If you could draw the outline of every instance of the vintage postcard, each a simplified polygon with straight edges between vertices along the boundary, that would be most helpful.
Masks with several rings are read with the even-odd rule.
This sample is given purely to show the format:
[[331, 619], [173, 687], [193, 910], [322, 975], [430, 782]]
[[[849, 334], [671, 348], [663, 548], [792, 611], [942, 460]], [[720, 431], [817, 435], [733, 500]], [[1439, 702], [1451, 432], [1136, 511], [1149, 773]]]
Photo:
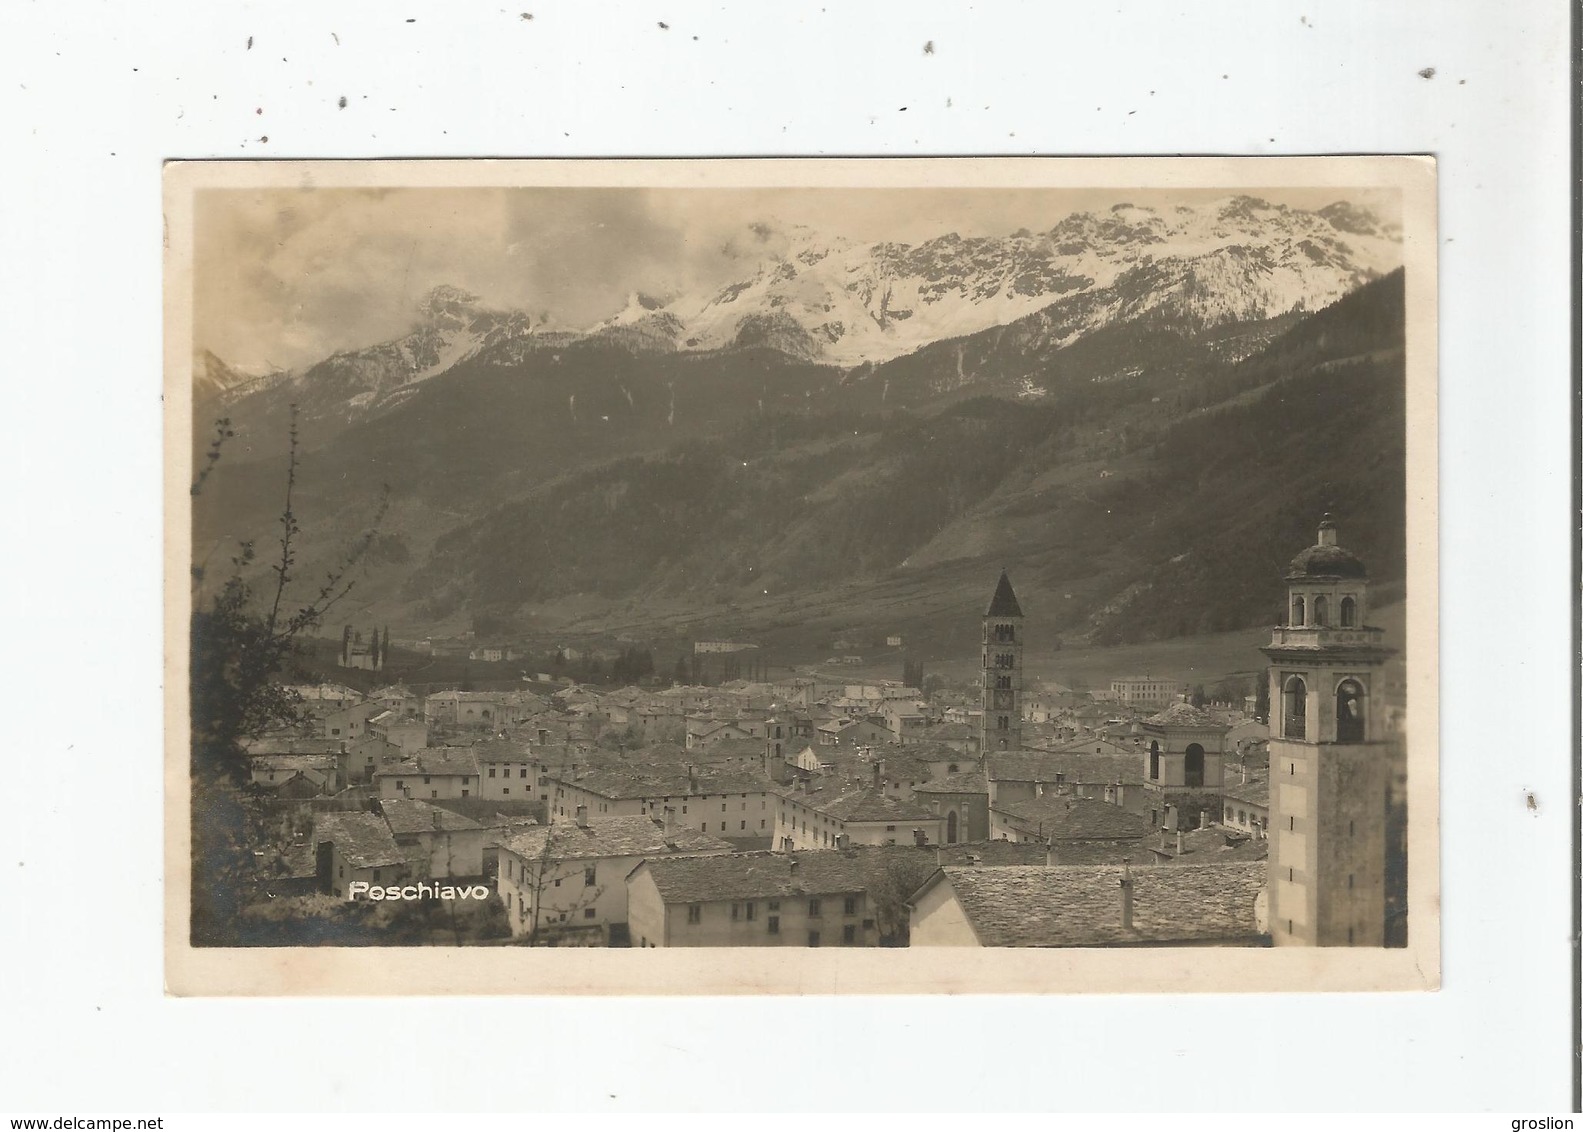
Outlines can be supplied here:
[[1439, 987], [1435, 163], [1425, 157], [170, 163], [165, 170], [167, 483], [167, 988], [173, 994], [610, 993], [972, 993], [1421, 990]]

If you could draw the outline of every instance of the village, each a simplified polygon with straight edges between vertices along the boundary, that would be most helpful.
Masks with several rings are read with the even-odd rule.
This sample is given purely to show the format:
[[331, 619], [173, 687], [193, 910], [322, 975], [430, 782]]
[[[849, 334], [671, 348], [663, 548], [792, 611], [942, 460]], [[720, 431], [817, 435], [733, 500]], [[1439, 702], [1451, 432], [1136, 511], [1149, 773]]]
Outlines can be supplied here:
[[[1390, 651], [1367, 621], [1367, 574], [1326, 517], [1315, 544], [1292, 561], [1285, 623], [1272, 630], [1267, 683], [1231, 703], [1167, 678], [1119, 674], [1107, 687], [1084, 692], [1024, 674], [1025, 615], [1004, 570], [981, 613], [982, 649], [976, 686], [838, 680], [817, 674], [701, 685], [647, 675], [628, 687], [595, 687], [546, 673], [508, 690], [413, 689], [398, 682], [363, 693], [335, 682], [292, 687], [305, 722], [249, 742], [251, 792], [270, 843], [254, 847], [260, 878], [252, 906], [279, 916], [329, 902], [440, 906], [476, 918], [454, 941], [560, 946], [1095, 946], [1400, 944], [1405, 938], [1403, 711], [1381, 677]], [[340, 660], [347, 667], [377, 665], [380, 645], [346, 630]], [[734, 652], [725, 642], [698, 641], [698, 655]]]

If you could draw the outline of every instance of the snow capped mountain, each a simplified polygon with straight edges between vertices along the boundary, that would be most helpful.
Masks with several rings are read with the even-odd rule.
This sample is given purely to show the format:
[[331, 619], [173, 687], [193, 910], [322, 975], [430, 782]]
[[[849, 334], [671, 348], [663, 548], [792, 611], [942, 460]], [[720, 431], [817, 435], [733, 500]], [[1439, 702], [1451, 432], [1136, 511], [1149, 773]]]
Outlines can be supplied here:
[[[842, 364], [887, 360], [931, 342], [1011, 323], [1068, 295], [1102, 293], [1121, 284], [1113, 302], [1095, 308], [1108, 317], [1134, 317], [1155, 309], [1206, 325], [1317, 309], [1400, 265], [1400, 234], [1367, 211], [1341, 200], [1318, 211], [1298, 210], [1243, 195], [1204, 207], [1179, 206], [1169, 210], [1120, 203], [1104, 213], [1072, 213], [1041, 234], [1022, 230], [1006, 236], [965, 237], [952, 232], [916, 245], [823, 239], [807, 229], [790, 230], [788, 251], [763, 260], [754, 274], [707, 294], [663, 300], [637, 295], [595, 332], [642, 325], [653, 339], [684, 350], [767, 344], [801, 357]], [[1160, 292], [1149, 298], [1138, 293], [1147, 286]]]
[[637, 354], [675, 354], [765, 346], [799, 359], [845, 366], [889, 361], [937, 342], [1006, 327], [1009, 346], [1057, 350], [1102, 327], [1137, 320], [1167, 322], [1185, 331], [1320, 309], [1401, 264], [1400, 230], [1344, 199], [1312, 212], [1240, 194], [1206, 205], [1155, 208], [1121, 202], [1105, 210], [1069, 214], [1041, 233], [1022, 229], [1007, 235], [967, 236], [952, 232], [915, 244], [862, 242], [765, 224], [764, 256], [746, 277], [703, 293], [629, 293], [617, 312], [586, 330], [549, 329], [520, 311], [491, 310], [475, 295], [451, 285], [435, 286], [417, 305], [413, 329], [399, 338], [333, 355], [303, 370], [248, 379], [205, 350], [194, 361], [198, 396], [215, 398], [257, 442], [281, 439], [294, 403], [305, 431], [323, 436], [400, 404], [428, 380], [471, 358], [490, 368], [515, 368], [536, 351], [556, 351], [574, 344], [613, 345]]
[[245, 373], [233, 367], [208, 349], [201, 349], [194, 352], [192, 373], [195, 403], [203, 403], [247, 386], [260, 380], [256, 375]]
[[[417, 384], [446, 371], [480, 351], [532, 336], [533, 330], [528, 314], [518, 311], [498, 311], [482, 306], [477, 296], [444, 283], [433, 288], [419, 303], [414, 328], [402, 337], [356, 350], [339, 352], [308, 368], [272, 376], [266, 385], [290, 385], [292, 394], [308, 413], [340, 405], [353, 419], [388, 397], [403, 395]], [[224, 388], [225, 399], [232, 402], [261, 391], [260, 380], [236, 383]], [[195, 367], [196, 380], [211, 382], [212, 366], [202, 372]]]

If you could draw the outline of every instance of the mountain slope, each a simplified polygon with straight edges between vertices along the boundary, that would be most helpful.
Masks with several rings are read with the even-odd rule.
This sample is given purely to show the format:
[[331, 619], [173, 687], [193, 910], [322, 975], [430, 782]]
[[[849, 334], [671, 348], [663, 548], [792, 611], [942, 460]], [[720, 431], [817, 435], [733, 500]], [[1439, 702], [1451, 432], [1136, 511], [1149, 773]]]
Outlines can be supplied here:
[[[943, 350], [957, 352], [933, 383], [936, 392], [968, 383], [994, 359], [964, 355], [967, 338], [984, 342], [1025, 396], [1043, 396], [1035, 359], [1125, 326], [1162, 335], [1162, 349], [1219, 328], [1267, 323], [1318, 309], [1400, 263], [1399, 232], [1345, 200], [1312, 212], [1238, 195], [1212, 204], [1163, 210], [1122, 203], [1102, 213], [1079, 212], [1061, 219], [1046, 231], [967, 237], [952, 232], [913, 245], [824, 238], [808, 229], [760, 225], [759, 259], [741, 278], [705, 292], [659, 296], [634, 292], [619, 311], [586, 331], [548, 330], [519, 311], [494, 310], [455, 286], [436, 286], [417, 307], [412, 331], [396, 339], [337, 354], [303, 370], [250, 382], [237, 380], [220, 359], [205, 354], [195, 372], [202, 391], [212, 391], [237, 432], [236, 459], [281, 449], [292, 405], [298, 406], [298, 428], [309, 448], [328, 442], [346, 428], [393, 411], [431, 379], [474, 361], [512, 368], [578, 343], [612, 346], [640, 355], [769, 348], [800, 360], [870, 368], [915, 354], [926, 364]], [[975, 337], [995, 327], [1005, 334], [986, 340]], [[1027, 371], [1012, 378], [1013, 359]]]
[[[982, 594], [984, 572], [1009, 564], [1043, 632], [1112, 643], [1234, 628], [1274, 617], [1284, 563], [1309, 542], [1319, 513], [1334, 505], [1343, 516], [1345, 537], [1384, 583], [1403, 577], [1403, 399], [1401, 277], [1398, 272], [1281, 331], [1246, 359], [1199, 356], [1192, 374], [1146, 371], [1130, 382], [1072, 382], [1035, 401], [977, 398], [922, 412], [769, 414], [718, 437], [586, 469], [540, 486], [444, 536], [403, 589], [421, 619], [468, 613], [523, 625], [558, 608], [580, 608], [587, 631], [727, 623], [762, 632], [808, 630], [819, 607], [856, 625], [881, 616], [921, 641], [938, 640]], [[833, 408], [842, 387], [826, 391]]]

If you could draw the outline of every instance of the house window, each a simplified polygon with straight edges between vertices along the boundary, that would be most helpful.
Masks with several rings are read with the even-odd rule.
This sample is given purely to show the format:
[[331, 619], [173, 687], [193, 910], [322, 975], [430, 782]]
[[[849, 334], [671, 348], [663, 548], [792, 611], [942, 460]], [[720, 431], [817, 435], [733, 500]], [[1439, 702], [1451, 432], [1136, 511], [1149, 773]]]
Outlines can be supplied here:
[[821, 917], [821, 903], [819, 898], [811, 898], [808, 903], [808, 913], [809, 917]]
[[1356, 627], [1356, 603], [1353, 597], [1347, 596], [1340, 601], [1340, 627]]
[[510, 787], [503, 787], [501, 792], [503, 796], [505, 795], [509, 795], [510, 791]]
[[688, 907], [687, 914], [687, 922], [690, 924], [701, 924], [701, 918], [702, 906], [698, 904], [693, 904]]
[[1149, 777], [1151, 781], [1159, 781], [1161, 772], [1161, 755], [1158, 741], [1151, 741], [1149, 751]]
[[1291, 626], [1296, 627], [1302, 627], [1305, 622], [1305, 605], [1303, 597], [1297, 596], [1292, 598], [1291, 607]]
[[842, 931], [843, 937], [843, 944], [848, 945], [853, 945], [856, 941], [856, 926], [849, 924], [844, 926]]
[[372, 877], [373, 881], [377, 882], [381, 881], [381, 869], [376, 868], [373, 871]]
[[465, 788], [461, 790], [461, 796], [465, 798], [469, 796], [471, 792]]
[[843, 913], [848, 916], [855, 915], [857, 911], [857, 898], [854, 896], [848, 896], [844, 898]]
[[[431, 799], [438, 799], [438, 793], [437, 789], [431, 789]], [[463, 791], [464, 795], [466, 794], [466, 791]]]
[[808, 947], [820, 947], [820, 933], [817, 931], [809, 931], [808, 936]]
[[772, 900], [767, 902], [769, 911], [774, 912], [779, 911], [780, 907], [780, 903], [779, 900]]
[[519, 772], [519, 777], [524, 778], [528, 777], [528, 770], [524, 766]]
[[395, 780], [395, 789], [399, 791], [399, 790], [403, 789], [403, 780]]
[[756, 907], [755, 903], [750, 901], [745, 904], [744, 909], [744, 918], [748, 921], [753, 921], [756, 917]]
[[767, 918], [767, 934], [778, 935], [780, 927], [780, 917], [777, 915], [769, 915]]
[[584, 874], [584, 881], [585, 887], [590, 887], [596, 885], [596, 866], [585, 867]]
[[496, 768], [491, 767], [488, 772], [488, 777], [492, 778], [496, 778]]
[[594, 919], [597, 913], [595, 907], [589, 907], [584, 909], [584, 913], [583, 914], [585, 919]]
[[730, 907], [730, 916], [733, 921], [740, 919], [740, 906], [736, 903], [732, 903]]

